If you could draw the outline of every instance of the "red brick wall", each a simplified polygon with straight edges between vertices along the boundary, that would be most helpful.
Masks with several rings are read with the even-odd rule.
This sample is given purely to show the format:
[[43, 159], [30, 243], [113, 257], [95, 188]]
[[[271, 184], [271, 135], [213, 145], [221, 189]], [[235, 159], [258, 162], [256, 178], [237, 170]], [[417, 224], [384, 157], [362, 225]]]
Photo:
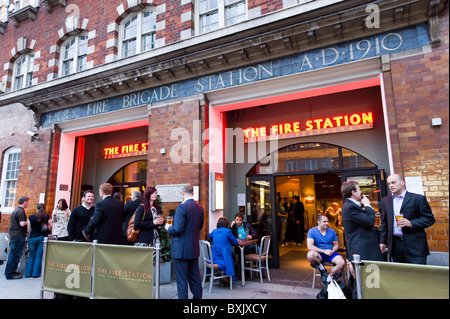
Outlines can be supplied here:
[[[193, 147], [192, 142], [194, 129], [193, 120], [202, 120], [202, 133], [205, 126], [204, 108], [200, 104], [200, 100], [192, 100], [190, 101], [180, 102], [160, 107], [153, 108], [149, 120], [149, 139], [148, 162], [147, 185], [151, 185], [155, 181], [156, 185], [173, 184], [191, 184], [200, 188], [201, 192], [199, 195], [199, 203], [205, 208], [205, 226], [208, 226], [208, 210], [209, 194], [207, 166], [204, 162], [195, 162], [193, 154]], [[187, 140], [188, 144], [188, 148], [184, 154], [188, 154], [185, 160], [177, 163], [172, 160], [170, 153], [173, 147], [177, 148], [179, 140], [171, 140], [171, 133], [173, 129], [178, 129], [181, 128], [189, 135]], [[169, 209], [176, 209], [179, 203], [163, 203], [164, 214], [168, 214]], [[164, 156], [159, 152], [163, 147], [167, 152]], [[205, 143], [203, 141], [200, 146], [203, 151]]]
[[[436, 222], [427, 232], [430, 249], [436, 251], [449, 251], [449, 245], [449, 104], [449, 73], [448, 6], [440, 18], [440, 30], [441, 44], [428, 53], [391, 61], [391, 71], [384, 74], [390, 131], [395, 172], [408, 176], [422, 176], [424, 191], [434, 214]], [[442, 127], [431, 127], [431, 118], [441, 118], [443, 123]]]
[[[29, 206], [27, 209], [27, 215], [34, 213], [39, 202], [39, 193], [46, 193], [45, 201], [47, 213], [51, 214], [53, 209], [54, 189], [48, 182], [50, 178], [56, 178], [56, 173], [49, 174], [49, 169], [54, 163], [54, 159], [51, 155], [50, 149], [53, 144], [53, 135], [51, 129], [39, 130], [40, 140], [32, 142], [30, 136], [26, 134], [26, 130], [34, 130], [34, 121], [32, 118], [32, 112], [28, 110], [20, 104], [15, 104], [2, 107], [2, 114], [8, 114], [8, 121], [2, 121], [0, 128], [0, 150], [1, 154], [0, 173], [2, 170], [3, 161], [5, 151], [11, 147], [17, 147], [21, 149], [18, 183], [16, 197], [16, 203], [20, 196], [26, 195], [30, 198]], [[10, 214], [2, 213], [2, 221], [0, 225], [0, 233], [8, 232]], [[28, 170], [31, 165], [33, 170]], [[56, 150], [59, 152], [59, 145]]]
[[283, 1], [281, 0], [248, 0], [248, 9], [251, 9], [257, 7], [261, 7], [261, 13], [262, 15], [273, 12], [279, 10], [283, 8]]

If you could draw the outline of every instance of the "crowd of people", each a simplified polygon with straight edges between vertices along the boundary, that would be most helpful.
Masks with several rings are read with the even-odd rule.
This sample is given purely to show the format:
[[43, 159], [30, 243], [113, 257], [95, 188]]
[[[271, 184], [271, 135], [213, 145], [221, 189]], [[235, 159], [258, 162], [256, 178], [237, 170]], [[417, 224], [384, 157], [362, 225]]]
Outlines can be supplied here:
[[[336, 229], [329, 227], [329, 216], [335, 216], [338, 207], [332, 207], [333, 211], [318, 217], [318, 226], [310, 230], [307, 237], [309, 251], [307, 257], [313, 267], [318, 269], [322, 275], [322, 280], [325, 284], [336, 278], [345, 266], [344, 258], [337, 253], [342, 241], [345, 241], [349, 269], [351, 274], [349, 280], [355, 294], [355, 276], [352, 264], [354, 255], [359, 255], [361, 260], [386, 261], [384, 254], [388, 251], [393, 262], [422, 264], [426, 264], [426, 259], [429, 252], [425, 229], [434, 224], [435, 220], [433, 214], [425, 196], [413, 193], [407, 191], [403, 177], [397, 174], [392, 174], [387, 179], [387, 184], [392, 193], [382, 198], [380, 210], [380, 228], [375, 228], [376, 212], [371, 206], [371, 201], [362, 193], [357, 181], [345, 181], [341, 187], [341, 192], [344, 199], [342, 210], [343, 238], [339, 240], [341, 228]], [[328, 276], [324, 266], [324, 262], [330, 262], [335, 265]]]
[[[25, 271], [25, 277], [39, 277], [41, 273], [41, 263], [44, 237], [51, 236], [58, 240], [83, 241], [97, 240], [97, 243], [152, 246], [159, 241], [158, 229], [164, 227], [172, 238], [171, 251], [177, 279], [178, 298], [187, 299], [189, 287], [195, 298], [202, 298], [201, 278], [198, 266], [200, 232], [204, 222], [204, 210], [193, 198], [193, 189], [191, 185], [183, 187], [181, 194], [183, 201], [177, 208], [172, 225], [165, 223], [157, 198], [157, 190], [149, 186], [141, 197], [140, 191], [133, 192], [131, 201], [125, 204], [112, 197], [112, 185], [104, 182], [99, 189], [100, 201], [94, 206], [94, 192], [90, 190], [84, 192], [81, 205], [70, 211], [64, 198], [59, 200], [51, 218], [45, 211], [44, 204], [38, 204], [36, 212], [27, 219], [25, 212], [30, 200], [26, 195], [18, 198], [18, 206], [11, 215], [9, 233], [11, 246], [4, 275], [8, 279], [18, 279], [23, 277], [16, 270], [25, 245], [28, 240], [29, 255]], [[308, 261], [321, 272], [324, 284], [339, 277], [346, 263], [339, 251], [346, 251], [349, 269], [354, 278], [352, 263], [353, 255], [358, 254], [362, 260], [385, 261], [384, 254], [388, 251], [394, 262], [426, 264], [426, 258], [429, 253], [425, 230], [436, 222], [425, 196], [408, 192], [402, 176], [395, 174], [388, 176], [387, 183], [392, 193], [382, 199], [380, 209], [380, 227], [375, 229], [375, 212], [369, 199], [363, 194], [357, 182], [348, 180], [340, 187], [344, 201], [341, 211], [337, 203], [332, 203], [325, 213], [317, 217], [318, 226], [310, 229], [307, 234]], [[231, 225], [225, 217], [220, 218], [216, 229], [208, 236], [212, 244], [213, 258], [223, 272], [234, 279], [236, 266], [232, 245], [237, 245], [239, 239], [251, 239], [259, 236], [250, 223], [246, 222], [242, 213], [237, 213]], [[304, 208], [298, 196], [294, 196], [294, 203], [290, 208], [285, 199], [280, 199], [277, 210], [281, 246], [287, 238], [292, 238], [300, 245], [303, 241], [305, 228], [303, 221]], [[127, 237], [127, 225], [133, 214], [136, 228], [140, 230], [136, 242], [130, 242]], [[325, 261], [335, 265], [328, 275], [324, 265]], [[253, 246], [245, 246], [247, 252], [255, 250]], [[292, 224], [289, 235], [288, 222], [290, 215]]]
[[[158, 240], [157, 228], [164, 223], [161, 209], [156, 200], [157, 193], [154, 187], [147, 188], [142, 196], [140, 191], [132, 192], [132, 200], [124, 204], [112, 196], [112, 185], [104, 182], [99, 189], [100, 200], [94, 207], [94, 192], [90, 190], [85, 191], [82, 196], [82, 203], [71, 212], [64, 198], [58, 200], [57, 204], [52, 213], [51, 217], [45, 212], [45, 205], [41, 203], [37, 205], [36, 212], [27, 218], [25, 212], [29, 204], [29, 198], [25, 195], [18, 199], [18, 206], [11, 215], [9, 228], [10, 248], [5, 273], [6, 279], [19, 279], [23, 277], [17, 270], [20, 259], [27, 244], [28, 258], [25, 269], [25, 277], [39, 277], [41, 273], [41, 267], [43, 248], [43, 240], [46, 236], [57, 240], [83, 242], [95, 240], [104, 244], [147, 245], [154, 245]], [[133, 214], [136, 214], [135, 228], [140, 230], [137, 242], [128, 242], [126, 234], [127, 224]]]

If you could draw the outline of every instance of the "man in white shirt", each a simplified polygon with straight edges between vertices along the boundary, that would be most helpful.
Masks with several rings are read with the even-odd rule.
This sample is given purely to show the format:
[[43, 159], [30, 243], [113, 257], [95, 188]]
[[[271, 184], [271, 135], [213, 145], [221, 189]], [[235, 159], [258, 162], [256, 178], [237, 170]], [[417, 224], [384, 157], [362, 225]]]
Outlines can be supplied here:
[[405, 183], [401, 175], [393, 174], [387, 178], [387, 183], [392, 193], [382, 199], [380, 213], [381, 220], [380, 231], [380, 247], [384, 252], [387, 248], [394, 262], [401, 262], [421, 264], [426, 264], [426, 258], [429, 252], [425, 229], [434, 224], [435, 220], [430, 207], [425, 197], [422, 195], [407, 192]]

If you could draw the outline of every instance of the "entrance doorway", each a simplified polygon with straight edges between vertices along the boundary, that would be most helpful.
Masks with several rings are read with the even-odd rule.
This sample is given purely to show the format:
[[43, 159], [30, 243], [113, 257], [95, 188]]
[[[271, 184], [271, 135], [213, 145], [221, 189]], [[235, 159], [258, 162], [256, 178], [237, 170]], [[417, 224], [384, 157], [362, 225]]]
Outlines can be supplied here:
[[[361, 188], [371, 201], [374, 208], [378, 212], [379, 203], [386, 192], [384, 172], [368, 159], [348, 149], [334, 145], [322, 143], [304, 143], [288, 146], [267, 156], [273, 160], [264, 159], [255, 165], [247, 174], [247, 220], [251, 222], [258, 231], [259, 235], [270, 234], [272, 238], [271, 250], [272, 258], [271, 267], [295, 271], [302, 267], [309, 267], [306, 258], [307, 249], [306, 242], [306, 234], [309, 229], [315, 227], [318, 214], [324, 214], [328, 207], [335, 201], [341, 208], [343, 202], [340, 187], [345, 180], [355, 180], [359, 182]], [[292, 219], [292, 212], [288, 206], [287, 210], [289, 214], [287, 221], [284, 242], [288, 244], [282, 245], [281, 230], [278, 214], [278, 204], [280, 198], [287, 198], [287, 203], [291, 203], [296, 195], [304, 208], [304, 235], [302, 239], [298, 240], [297, 228]], [[263, 174], [266, 172], [275, 172], [272, 174]]]
[[125, 203], [132, 198], [131, 197], [133, 191], [138, 191], [145, 192], [146, 184], [147, 160], [142, 160], [130, 163], [122, 167], [111, 176], [108, 181], [113, 187], [113, 193], [120, 193], [123, 202]]

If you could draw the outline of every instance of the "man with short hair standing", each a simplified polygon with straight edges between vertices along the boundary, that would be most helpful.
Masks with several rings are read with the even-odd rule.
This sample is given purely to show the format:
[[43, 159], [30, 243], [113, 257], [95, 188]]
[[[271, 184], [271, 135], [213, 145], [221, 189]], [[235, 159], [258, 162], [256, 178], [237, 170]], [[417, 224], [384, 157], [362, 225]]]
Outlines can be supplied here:
[[5, 275], [6, 279], [19, 279], [23, 277], [20, 274], [16, 272], [20, 259], [23, 250], [25, 246], [27, 230], [27, 219], [26, 215], [25, 210], [28, 206], [29, 202], [29, 198], [26, 196], [21, 196], [18, 200], [19, 206], [15, 209], [11, 215], [10, 220], [9, 231], [9, 235], [11, 247], [8, 256], [7, 263], [5, 269]]
[[[381, 203], [381, 212], [380, 216], [381, 222], [381, 241], [380, 246], [383, 251], [387, 248], [394, 262], [402, 262], [420, 264], [426, 264], [426, 258], [429, 253], [429, 249], [426, 236], [425, 228], [429, 227], [435, 223], [433, 214], [425, 196], [419, 194], [415, 194], [407, 191], [403, 177], [397, 174], [392, 174], [387, 178], [387, 182], [392, 194], [384, 197]], [[398, 215], [398, 220], [395, 219]]]
[[173, 225], [166, 224], [165, 227], [171, 237], [172, 235], [171, 246], [171, 255], [174, 261], [174, 265], [176, 273], [178, 297], [180, 299], [188, 299], [188, 284], [194, 299], [202, 299], [202, 285], [198, 262], [200, 254], [199, 244], [200, 236], [200, 232], [203, 226], [204, 220], [204, 208], [193, 200], [193, 185], [187, 185], [182, 188], [181, 196], [183, 200], [177, 209], [174, 218]]
[[74, 209], [71, 214], [69, 220], [67, 229], [69, 234], [69, 240], [72, 241], [82, 242], [86, 241], [81, 231], [89, 224], [90, 220], [94, 214], [95, 208], [93, 204], [94, 196], [94, 192], [91, 190], [87, 190], [83, 193], [82, 200], [82, 204]]
[[113, 188], [111, 184], [107, 183], [100, 184], [99, 194], [102, 200], [96, 204], [94, 214], [88, 225], [84, 228], [83, 233], [87, 240], [90, 241], [93, 239], [98, 241], [98, 243], [109, 244], [122, 244], [122, 220], [124, 207], [122, 202], [119, 201], [111, 196]]
[[[341, 187], [341, 192], [344, 198], [344, 203], [342, 209], [342, 220], [347, 248], [347, 258], [353, 261], [353, 255], [356, 254], [360, 255], [361, 260], [383, 261], [383, 256], [379, 244], [378, 232], [374, 228], [376, 211], [370, 206], [370, 201], [361, 191], [360, 187], [356, 181], [349, 180], [343, 183]], [[363, 204], [364, 208], [360, 205]]]

